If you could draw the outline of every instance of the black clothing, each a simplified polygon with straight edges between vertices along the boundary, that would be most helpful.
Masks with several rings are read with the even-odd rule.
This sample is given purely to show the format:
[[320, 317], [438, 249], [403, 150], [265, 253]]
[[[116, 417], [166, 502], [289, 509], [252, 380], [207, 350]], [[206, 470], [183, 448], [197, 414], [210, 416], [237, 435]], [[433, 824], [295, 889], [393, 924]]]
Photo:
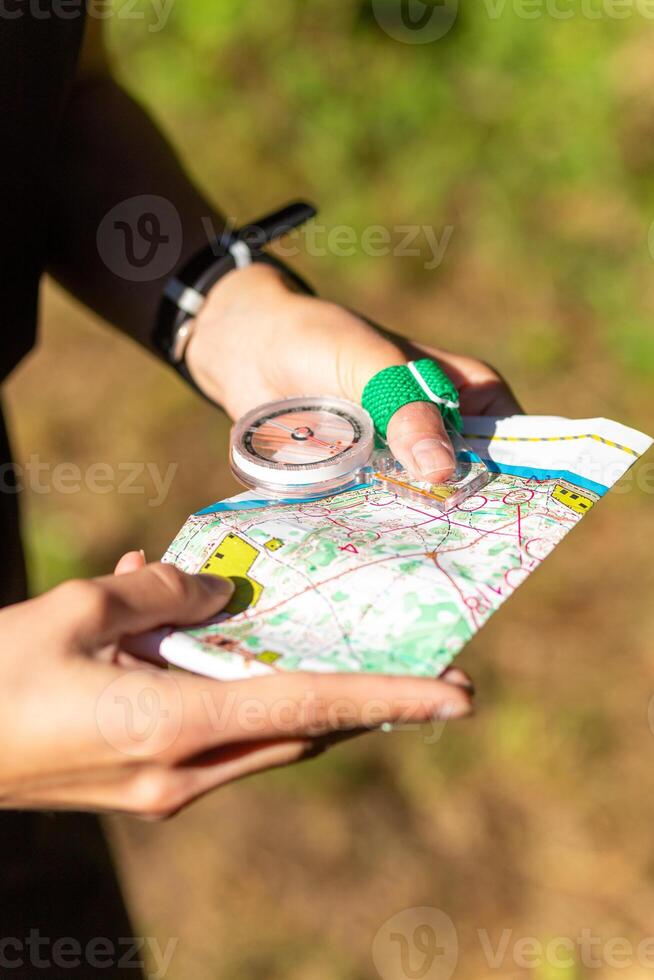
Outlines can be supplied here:
[[50, 184], [58, 178], [52, 167], [60, 119], [74, 78], [84, 27], [84, 9], [72, 10], [68, 4], [69, 19], [63, 19], [56, 3], [51, 7], [47, 0], [29, 4], [21, 0], [4, 2], [0, 26], [0, 231], [0, 308], [2, 320], [2, 342], [0, 352], [0, 381], [4, 378], [33, 345], [39, 281], [44, 266], [47, 237], [46, 222]]
[[[85, 23], [84, 6], [50, 0], [4, 0], [0, 26], [0, 382], [5, 378], [34, 344], [39, 282], [43, 271], [47, 247], [47, 217], [50, 189], [59, 177], [54, 163], [59, 124], [74, 79]], [[96, 971], [83, 955], [80, 967], [35, 967], [33, 955], [47, 961], [56, 939], [73, 939], [84, 947], [93, 938], [116, 939], [132, 935], [99, 825], [94, 817], [74, 814], [18, 813], [0, 811], [0, 972], [17, 977], [49, 976], [113, 977], [124, 973], [113, 964]], [[19, 537], [17, 495], [12, 491], [9, 446], [0, 417], [0, 541], [3, 576], [0, 585], [1, 606], [26, 598], [25, 576]], [[40, 951], [30, 951], [29, 941], [35, 930], [50, 943]], [[137, 971], [131, 968], [128, 975], [137, 980]]]

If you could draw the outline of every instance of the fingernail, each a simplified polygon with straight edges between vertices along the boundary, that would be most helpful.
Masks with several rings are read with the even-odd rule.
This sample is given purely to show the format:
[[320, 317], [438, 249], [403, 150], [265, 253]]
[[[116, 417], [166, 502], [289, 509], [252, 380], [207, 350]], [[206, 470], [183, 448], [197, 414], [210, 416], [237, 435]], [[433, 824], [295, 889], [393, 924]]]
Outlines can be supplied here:
[[215, 595], [230, 596], [234, 593], [235, 587], [234, 583], [231, 579], [218, 576], [208, 573], [201, 573], [196, 576], [202, 585], [210, 594]]
[[145, 562], [146, 561], [146, 557], [144, 549], [140, 549], [139, 552], [139, 553]]
[[439, 705], [435, 712], [434, 717], [444, 721], [461, 718], [466, 716], [472, 713], [472, 707], [469, 703], [460, 701], [448, 701], [443, 704]]
[[457, 668], [448, 668], [441, 674], [439, 679], [454, 686], [461, 687], [473, 695], [475, 690], [472, 682], [465, 672]]
[[420, 474], [426, 477], [449, 473], [453, 466], [453, 456], [451, 448], [443, 441], [433, 438], [419, 440], [412, 448], [413, 457]]
[[307, 761], [317, 758], [325, 754], [330, 746], [325, 742], [319, 742], [317, 741], [313, 743], [309, 742], [304, 744], [302, 752], [302, 758]]

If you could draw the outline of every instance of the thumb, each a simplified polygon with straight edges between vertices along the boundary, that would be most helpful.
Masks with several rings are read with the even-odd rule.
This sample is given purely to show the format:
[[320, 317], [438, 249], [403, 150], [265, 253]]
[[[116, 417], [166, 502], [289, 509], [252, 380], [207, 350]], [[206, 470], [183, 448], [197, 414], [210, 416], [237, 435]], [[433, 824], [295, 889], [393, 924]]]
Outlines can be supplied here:
[[393, 454], [414, 479], [434, 483], [440, 483], [452, 476], [456, 466], [455, 454], [440, 413], [436, 405], [426, 402], [414, 402], [401, 407], [390, 419], [387, 429], [387, 440]]
[[231, 580], [209, 575], [189, 575], [169, 564], [154, 563], [135, 571], [116, 576], [109, 576], [82, 583], [78, 599], [78, 635], [94, 642], [106, 643], [117, 640], [124, 636], [138, 634], [164, 626], [181, 626], [198, 624], [213, 618], [226, 606], [235, 589]]
[[146, 565], [146, 560], [144, 550], [132, 551], [125, 554], [120, 558], [115, 567], [114, 572], [115, 575], [122, 575], [140, 569]]
[[[420, 401], [407, 404], [398, 409], [388, 422], [386, 436], [391, 451], [413, 479], [433, 483], [439, 483], [453, 476], [456, 466], [456, 456], [439, 408], [432, 402]], [[379, 372], [387, 368], [405, 365], [413, 352], [402, 350], [401, 339], [368, 323], [368, 327], [372, 327], [374, 332], [367, 334], [361, 350], [356, 358], [349, 385], [344, 385], [344, 391], [355, 392], [355, 400], [361, 401], [367, 383]]]

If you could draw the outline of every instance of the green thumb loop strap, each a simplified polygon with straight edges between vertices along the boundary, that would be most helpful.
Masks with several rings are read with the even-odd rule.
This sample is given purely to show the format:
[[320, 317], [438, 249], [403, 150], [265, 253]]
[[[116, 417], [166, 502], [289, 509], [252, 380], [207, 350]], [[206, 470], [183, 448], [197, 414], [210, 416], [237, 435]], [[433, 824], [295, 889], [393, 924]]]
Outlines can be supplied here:
[[371, 416], [377, 432], [385, 438], [389, 421], [398, 409], [413, 402], [431, 402], [438, 406], [446, 426], [459, 432], [463, 429], [458, 393], [453, 383], [437, 363], [430, 359], [424, 358], [402, 366], [391, 366], [379, 372], [369, 381], [364, 390], [361, 403]]

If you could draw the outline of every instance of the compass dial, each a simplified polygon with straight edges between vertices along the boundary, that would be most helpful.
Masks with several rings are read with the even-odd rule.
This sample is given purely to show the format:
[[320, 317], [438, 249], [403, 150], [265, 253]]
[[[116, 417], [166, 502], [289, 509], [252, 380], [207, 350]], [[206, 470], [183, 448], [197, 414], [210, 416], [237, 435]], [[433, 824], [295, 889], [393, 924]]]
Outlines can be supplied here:
[[368, 463], [372, 453], [374, 437], [371, 419], [361, 407], [340, 399], [325, 397], [305, 397], [290, 399], [261, 406], [236, 423], [232, 432], [231, 447], [232, 468], [238, 479], [248, 487], [263, 489], [280, 495], [300, 489], [317, 494], [352, 481], [357, 471]]
[[245, 435], [244, 445], [255, 457], [272, 463], [310, 466], [327, 460], [331, 460], [350, 449], [358, 442], [361, 436], [361, 426], [349, 415], [326, 410], [315, 405], [290, 411], [283, 409], [263, 419], [249, 429]]

